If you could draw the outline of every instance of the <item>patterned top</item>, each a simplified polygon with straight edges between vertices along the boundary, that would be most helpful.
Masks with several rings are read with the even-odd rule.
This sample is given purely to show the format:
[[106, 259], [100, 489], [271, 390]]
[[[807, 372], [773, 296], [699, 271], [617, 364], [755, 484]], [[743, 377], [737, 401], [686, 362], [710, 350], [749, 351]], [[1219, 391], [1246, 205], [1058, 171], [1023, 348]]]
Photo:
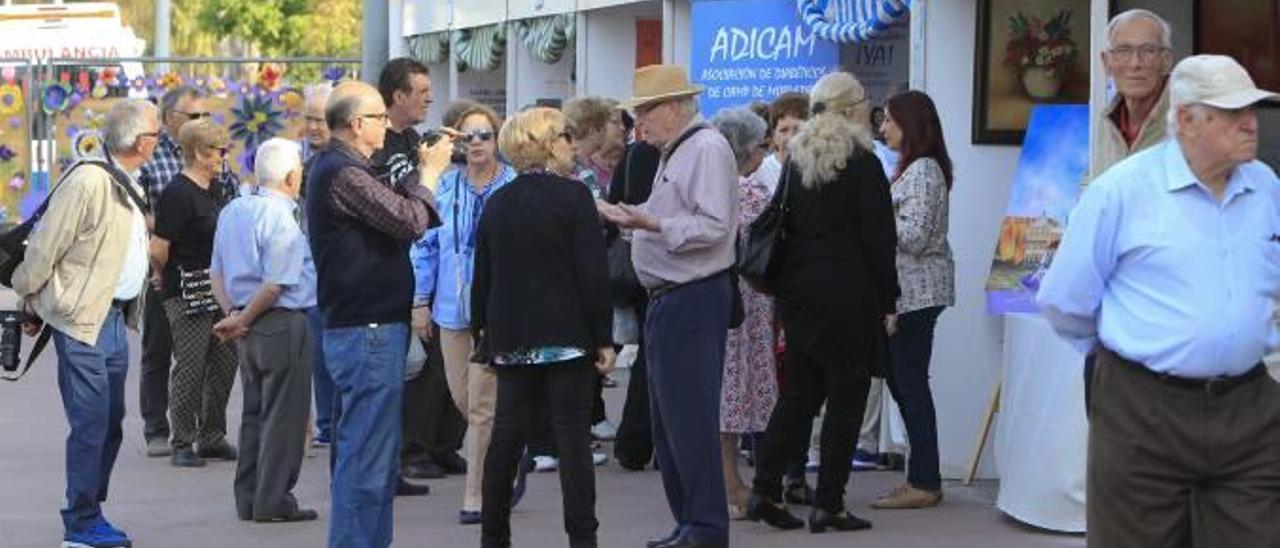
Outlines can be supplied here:
[[[164, 189], [183, 168], [180, 148], [168, 133], [163, 133], [158, 139], [158, 143], [153, 156], [141, 169], [138, 180], [140, 185], [146, 190], [149, 202], [153, 206], [159, 202], [160, 196]], [[229, 198], [236, 196], [239, 185], [238, 177], [228, 168], [221, 173], [214, 176], [213, 183], [222, 189], [222, 196]]]
[[498, 366], [543, 365], [558, 363], [581, 358], [587, 355], [586, 351], [578, 348], [568, 347], [542, 347], [533, 349], [499, 354], [494, 357], [493, 365]]
[[955, 304], [954, 264], [948, 240], [948, 191], [943, 173], [938, 163], [933, 158], [919, 158], [912, 162], [892, 185], [891, 191], [896, 220], [898, 244], [896, 263], [901, 294], [897, 306], [899, 314], [936, 306], [951, 306]]

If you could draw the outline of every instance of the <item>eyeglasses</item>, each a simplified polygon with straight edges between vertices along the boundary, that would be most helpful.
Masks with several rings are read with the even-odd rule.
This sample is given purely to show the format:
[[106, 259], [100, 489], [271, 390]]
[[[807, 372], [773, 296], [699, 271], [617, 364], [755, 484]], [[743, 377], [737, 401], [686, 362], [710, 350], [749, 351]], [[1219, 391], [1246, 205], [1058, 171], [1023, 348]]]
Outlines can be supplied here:
[[138, 134], [138, 138], [148, 137], [151, 138], [158, 138], [161, 134], [158, 130], [153, 132], [146, 132]]
[[304, 118], [306, 123], [324, 124], [326, 122], [325, 118], [321, 117], [313, 116], [305, 116]]
[[221, 158], [226, 158], [229, 152], [230, 147], [226, 146], [210, 146], [209, 148], [218, 152]]
[[364, 114], [358, 115], [359, 118], [368, 119], [374, 119], [379, 121], [385, 124], [389, 122], [389, 114], [385, 112], [381, 113], [375, 114]]
[[465, 141], [469, 143], [477, 139], [482, 142], [486, 142], [490, 141], [495, 137], [495, 133], [490, 130], [478, 130], [465, 133], [463, 136]]
[[174, 110], [174, 112], [181, 114], [185, 116], [190, 120], [201, 119], [211, 117], [211, 113], [202, 111], [200, 112], [190, 112], [178, 110]]
[[1149, 44], [1140, 46], [1121, 46], [1109, 49], [1108, 54], [1121, 62], [1133, 60], [1136, 55], [1141, 62], [1149, 62], [1168, 49], [1162, 46], [1151, 45]]

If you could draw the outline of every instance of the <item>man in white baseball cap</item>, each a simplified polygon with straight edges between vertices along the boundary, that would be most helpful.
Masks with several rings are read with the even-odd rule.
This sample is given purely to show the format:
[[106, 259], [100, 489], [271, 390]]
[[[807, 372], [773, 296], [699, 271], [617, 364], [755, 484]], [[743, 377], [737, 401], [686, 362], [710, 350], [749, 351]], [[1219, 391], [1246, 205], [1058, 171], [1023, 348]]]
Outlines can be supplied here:
[[1171, 72], [1169, 124], [1173, 138], [1123, 160], [1090, 185], [1071, 215], [1063, 241], [1036, 299], [1058, 333], [1082, 351], [1098, 353], [1092, 383], [1087, 491], [1088, 546], [1177, 546], [1189, 526], [1198, 546], [1277, 546], [1280, 541], [1280, 387], [1269, 377], [1261, 360], [1280, 340], [1273, 314], [1280, 291], [1280, 182], [1271, 168], [1256, 160], [1258, 137], [1257, 102], [1279, 100], [1275, 92], [1258, 89], [1244, 68], [1230, 57], [1203, 55], [1184, 59]]

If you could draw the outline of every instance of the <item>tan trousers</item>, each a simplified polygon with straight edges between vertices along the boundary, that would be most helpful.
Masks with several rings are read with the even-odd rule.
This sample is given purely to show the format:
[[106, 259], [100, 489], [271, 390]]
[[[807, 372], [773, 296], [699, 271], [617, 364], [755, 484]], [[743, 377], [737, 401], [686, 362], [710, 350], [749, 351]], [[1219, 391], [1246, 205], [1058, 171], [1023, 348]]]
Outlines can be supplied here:
[[1145, 372], [1142, 365], [1126, 362], [1108, 350], [1099, 351], [1093, 375], [1090, 401], [1087, 488], [1088, 547], [1093, 548], [1160, 548], [1185, 546], [1186, 531], [1192, 529], [1195, 548], [1280, 546], [1280, 418], [1280, 386], [1266, 374], [1224, 391], [1173, 386]]
[[466, 485], [462, 510], [467, 511], [480, 511], [482, 506], [482, 488], [484, 464], [490, 443], [496, 407], [497, 377], [489, 365], [470, 362], [473, 345], [471, 334], [465, 330], [452, 330], [441, 328], [440, 340], [448, 386], [453, 400], [467, 420], [469, 432], [469, 441], [467, 447], [467, 472]]

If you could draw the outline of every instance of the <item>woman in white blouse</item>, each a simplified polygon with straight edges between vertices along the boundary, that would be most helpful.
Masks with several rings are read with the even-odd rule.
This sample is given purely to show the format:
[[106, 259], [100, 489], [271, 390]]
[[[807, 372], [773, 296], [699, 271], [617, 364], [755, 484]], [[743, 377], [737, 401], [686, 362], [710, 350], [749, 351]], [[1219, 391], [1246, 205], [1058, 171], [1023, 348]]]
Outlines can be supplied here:
[[886, 115], [881, 127], [888, 146], [900, 155], [891, 183], [891, 194], [896, 217], [898, 248], [896, 261], [901, 295], [897, 304], [896, 330], [891, 328], [890, 350], [891, 366], [888, 384], [906, 424], [911, 451], [909, 461], [907, 482], [877, 500], [872, 506], [883, 509], [925, 508], [935, 506], [942, 500], [935, 410], [929, 383], [929, 372], [935, 324], [943, 309], [954, 304], [954, 265], [948, 239], [948, 197], [952, 182], [952, 165], [947, 153], [939, 118], [933, 101], [923, 92], [909, 91], [892, 97], [887, 101]]

